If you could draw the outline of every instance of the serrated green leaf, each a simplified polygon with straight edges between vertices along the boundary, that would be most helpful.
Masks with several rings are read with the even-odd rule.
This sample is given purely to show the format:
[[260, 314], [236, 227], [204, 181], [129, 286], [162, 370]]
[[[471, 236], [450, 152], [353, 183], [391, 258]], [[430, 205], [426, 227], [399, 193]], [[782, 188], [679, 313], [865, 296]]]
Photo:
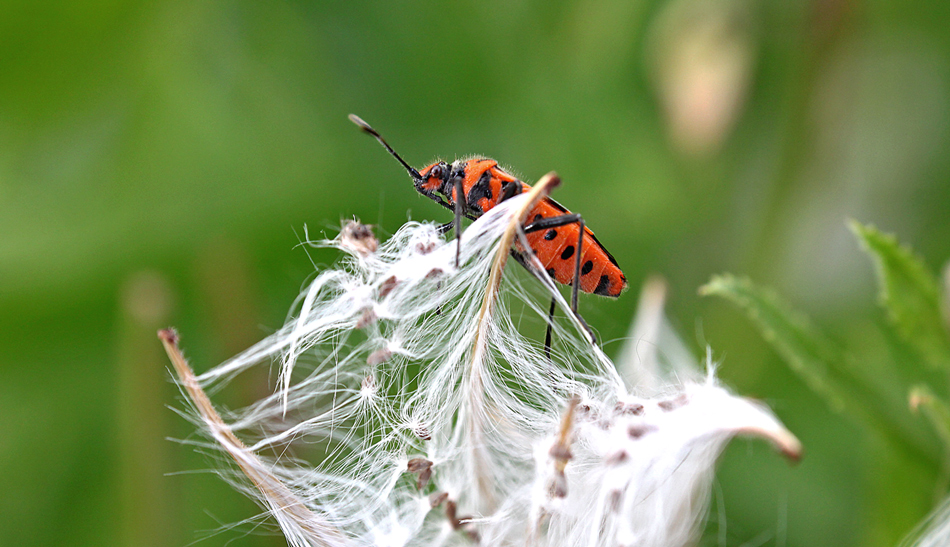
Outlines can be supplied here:
[[935, 277], [912, 251], [901, 246], [893, 235], [882, 233], [872, 226], [850, 221], [849, 226], [865, 250], [874, 261], [879, 287], [879, 301], [887, 311], [889, 319], [902, 339], [916, 349], [927, 363], [935, 367], [950, 368], [950, 339], [943, 323], [938, 283]]
[[852, 358], [822, 335], [804, 315], [794, 311], [772, 291], [757, 286], [747, 279], [728, 275], [715, 276], [700, 289], [700, 294], [720, 296], [738, 305], [753, 321], [763, 336], [808, 386], [824, 399], [832, 410], [845, 412], [863, 422], [891, 443], [893, 448], [916, 459], [932, 462], [935, 456], [917, 441], [894, 417], [880, 411], [880, 396], [855, 374]]
[[698, 290], [703, 296], [716, 295], [727, 299], [741, 307], [756, 324], [763, 336], [812, 390], [824, 398], [833, 410], [840, 411], [844, 408], [845, 397], [840, 388], [830, 376], [828, 362], [840, 361], [839, 352], [817, 332], [803, 315], [793, 312], [774, 292], [754, 285], [750, 280], [726, 274], [714, 277]]

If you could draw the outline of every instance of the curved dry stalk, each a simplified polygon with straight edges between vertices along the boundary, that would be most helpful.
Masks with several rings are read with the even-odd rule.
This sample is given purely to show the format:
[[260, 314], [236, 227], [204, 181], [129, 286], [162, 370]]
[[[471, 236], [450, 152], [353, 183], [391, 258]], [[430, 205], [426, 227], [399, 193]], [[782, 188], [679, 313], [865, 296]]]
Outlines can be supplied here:
[[467, 425], [472, 442], [474, 463], [480, 497], [484, 500], [488, 507], [493, 507], [494, 503], [488, 469], [488, 455], [484, 453], [484, 445], [482, 438], [483, 425], [480, 418], [483, 414], [479, 409], [486, 409], [482, 376], [484, 372], [482, 366], [487, 348], [487, 330], [491, 323], [490, 318], [498, 297], [502, 274], [516, 236], [531, 209], [556, 186], [561, 182], [555, 172], [549, 172], [534, 185], [519, 209], [512, 214], [510, 222], [497, 244], [495, 257], [493, 261], [484, 296], [476, 321], [476, 330], [473, 343], [471, 360], [466, 372], [470, 396], [469, 401], [470, 406]]
[[479, 340], [483, 339], [483, 327], [488, 324], [487, 319], [497, 298], [502, 272], [507, 261], [514, 239], [524, 222], [529, 211], [554, 188], [560, 184], [560, 178], [552, 171], [542, 177], [529, 192], [526, 200], [519, 210], [515, 211], [497, 246], [496, 255], [490, 274], [483, 303], [478, 316], [479, 328], [475, 340], [475, 346], [479, 346]]
[[260, 491], [270, 506], [270, 510], [279, 521], [291, 520], [309, 545], [332, 547], [346, 544], [344, 536], [321, 517], [309, 510], [305, 504], [275, 476], [267, 471], [267, 467], [244, 444], [223, 420], [204, 392], [178, 346], [178, 334], [172, 329], [162, 329], [158, 333], [181, 384], [213, 436], [234, 460], [244, 473]]

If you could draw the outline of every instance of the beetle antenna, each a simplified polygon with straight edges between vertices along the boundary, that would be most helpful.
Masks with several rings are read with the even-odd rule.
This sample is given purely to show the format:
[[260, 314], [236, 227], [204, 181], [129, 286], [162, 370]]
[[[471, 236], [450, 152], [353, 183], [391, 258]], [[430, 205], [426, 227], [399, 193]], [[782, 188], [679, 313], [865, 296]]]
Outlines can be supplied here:
[[354, 114], [349, 114], [349, 119], [364, 131], [377, 139], [387, 151], [395, 157], [407, 170], [412, 177], [416, 180], [422, 180], [422, 176], [417, 170], [412, 167], [395, 152], [381, 136], [381, 135], [366, 122]]

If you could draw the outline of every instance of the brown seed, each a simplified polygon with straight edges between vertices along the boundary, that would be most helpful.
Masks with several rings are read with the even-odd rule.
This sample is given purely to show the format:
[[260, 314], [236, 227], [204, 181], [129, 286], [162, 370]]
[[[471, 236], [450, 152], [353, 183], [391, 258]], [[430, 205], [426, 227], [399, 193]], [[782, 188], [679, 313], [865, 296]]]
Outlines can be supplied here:
[[340, 243], [343, 248], [354, 251], [358, 254], [365, 256], [376, 252], [378, 246], [378, 242], [373, 233], [371, 227], [360, 223], [356, 221], [349, 221], [343, 227], [340, 234]]
[[424, 242], [426, 243], [421, 242], [417, 243], [415, 248], [418, 253], [424, 255], [429, 253], [434, 250], [437, 244], [435, 241]]
[[413, 427], [413, 431], [416, 436], [423, 440], [427, 441], [431, 440], [431, 434], [428, 429], [428, 428], [421, 424]]
[[629, 425], [627, 432], [628, 436], [632, 439], [638, 439], [642, 437], [647, 434], [656, 430], [656, 426], [642, 425]]
[[566, 498], [568, 491], [566, 477], [563, 472], [555, 474], [551, 482], [549, 493], [551, 497], [558, 498]]
[[429, 482], [431, 478], [432, 474], [432, 468], [430, 467], [421, 471], [418, 476], [417, 485], [417, 490], [422, 490]]
[[370, 354], [367, 358], [367, 364], [370, 366], [375, 366], [380, 364], [388, 360], [392, 355], [391, 351], [386, 348], [382, 348], [377, 350]]
[[615, 406], [615, 411], [622, 415], [633, 415], [638, 416], [643, 414], [644, 408], [643, 404], [633, 403], [626, 403], [618, 401]]
[[357, 321], [355, 328], [357, 329], [361, 329], [376, 321], [377, 317], [372, 308], [365, 308], [362, 312], [360, 317]]
[[417, 485], [417, 489], [421, 490], [426, 486], [431, 478], [433, 462], [422, 457], [410, 459], [407, 463], [407, 472], [415, 474], [418, 474]]
[[685, 394], [681, 394], [673, 399], [664, 401], [660, 401], [658, 404], [659, 408], [664, 411], [670, 411], [680, 407], [684, 405], [688, 402], [688, 398]]
[[447, 500], [445, 503], [445, 511], [447, 519], [454, 530], [463, 530], [472, 542], [478, 543], [480, 538], [479, 535], [471, 523], [463, 523], [462, 521], [470, 520], [472, 516], [457, 516], [457, 505], [455, 501], [451, 500]]
[[625, 450], [621, 450], [608, 457], [605, 461], [606, 464], [612, 466], [621, 464], [628, 460], [629, 455]]
[[382, 282], [378, 290], [378, 294], [379, 298], [385, 298], [398, 284], [398, 280], [395, 276], [391, 276]]
[[437, 492], [429, 495], [430, 504], [432, 508], [438, 507], [440, 505], [448, 498], [448, 492]]
[[622, 494], [620, 490], [612, 490], [609, 494], [608, 502], [610, 510], [615, 513], [617, 513], [620, 511], [622, 498]]
[[432, 467], [433, 463], [425, 458], [411, 458], [407, 463], [407, 471], [411, 473], [418, 473], [424, 470]]
[[456, 516], [457, 506], [456, 502], [453, 500], [447, 500], [445, 504], [445, 510], [446, 516], [449, 521], [454, 529], [458, 529], [460, 525], [459, 521]]

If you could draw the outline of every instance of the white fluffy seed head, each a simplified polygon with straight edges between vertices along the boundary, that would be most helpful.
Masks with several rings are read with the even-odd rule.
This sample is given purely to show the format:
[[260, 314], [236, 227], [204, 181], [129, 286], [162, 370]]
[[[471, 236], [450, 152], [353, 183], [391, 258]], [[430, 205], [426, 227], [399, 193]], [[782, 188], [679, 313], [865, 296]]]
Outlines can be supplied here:
[[901, 542], [900, 547], [944, 547], [950, 544], [950, 497], [946, 498]]
[[[463, 232], [460, 268], [455, 268], [455, 240], [445, 241], [431, 225], [411, 222], [373, 250], [363, 230], [349, 224], [338, 239], [318, 243], [349, 253], [335, 268], [322, 271], [298, 299], [287, 323], [270, 337], [198, 378], [205, 388], [218, 386], [252, 367], [281, 365], [276, 393], [235, 413], [229, 427], [247, 444], [245, 458], [291, 493], [278, 499], [253, 479], [238, 483], [242, 490], [260, 499], [294, 545], [447, 545], [668, 546], [689, 544], [704, 513], [714, 463], [726, 440], [740, 432], [768, 437], [788, 453], [797, 453], [798, 443], [763, 406], [734, 396], [682, 360], [683, 350], [656, 344], [678, 341], [664, 323], [661, 307], [641, 310], [636, 345], [653, 348], [648, 352], [632, 350], [619, 371], [562, 310], [550, 361], [538, 341], [522, 336], [510, 308], [520, 309], [542, 326], [551, 293], [566, 311], [566, 303], [546, 276], [522, 285], [506, 271], [499, 298], [489, 314], [483, 314], [487, 282], [498, 242], [525, 196], [516, 196], [486, 213]], [[661, 367], [659, 356], [675, 355], [676, 367]], [[305, 506], [306, 512], [289, 510], [281, 504]]]

